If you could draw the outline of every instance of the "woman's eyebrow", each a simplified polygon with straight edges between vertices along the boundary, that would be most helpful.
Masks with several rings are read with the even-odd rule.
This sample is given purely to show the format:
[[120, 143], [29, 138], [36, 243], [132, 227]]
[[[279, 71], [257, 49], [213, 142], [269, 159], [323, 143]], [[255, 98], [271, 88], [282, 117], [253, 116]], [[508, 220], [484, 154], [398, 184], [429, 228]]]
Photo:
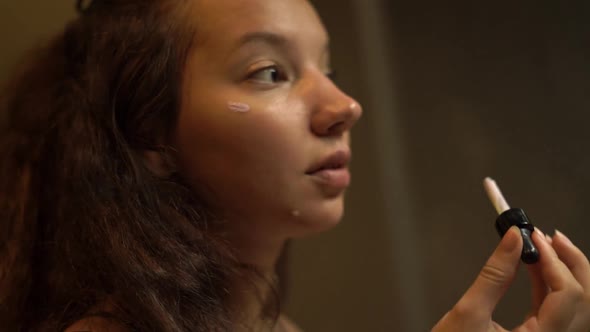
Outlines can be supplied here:
[[232, 47], [231, 45], [227, 53], [227, 57], [230, 58], [239, 52], [241, 49], [250, 44], [257, 44], [268, 45], [272, 47], [280, 49], [284, 52], [288, 52], [292, 50], [294, 46], [286, 36], [272, 32], [264, 31], [255, 31], [251, 32], [247, 32], [237, 38], [237, 40]]
[[[284, 35], [266, 31], [255, 31], [246, 33], [239, 38], [236, 44], [235, 48], [239, 48], [246, 44], [258, 42], [269, 44], [275, 46], [286, 48], [290, 47], [291, 42], [289, 38]], [[324, 50], [329, 50], [329, 41], [324, 41]]]
[[[248, 32], [239, 37], [235, 45], [228, 54], [232, 54], [246, 45], [259, 43], [268, 45], [282, 50], [283, 52], [290, 53], [296, 50], [297, 48], [294, 41], [287, 36], [273, 32], [265, 31], [255, 31], [251, 32]], [[330, 43], [328, 38], [324, 43], [322, 52], [323, 56], [330, 53]]]
[[246, 44], [257, 42], [261, 42], [269, 44], [276, 46], [284, 47], [289, 44], [289, 40], [285, 36], [271, 32], [261, 31], [257, 31], [251, 32], [245, 34], [239, 38], [235, 48], [238, 48]]

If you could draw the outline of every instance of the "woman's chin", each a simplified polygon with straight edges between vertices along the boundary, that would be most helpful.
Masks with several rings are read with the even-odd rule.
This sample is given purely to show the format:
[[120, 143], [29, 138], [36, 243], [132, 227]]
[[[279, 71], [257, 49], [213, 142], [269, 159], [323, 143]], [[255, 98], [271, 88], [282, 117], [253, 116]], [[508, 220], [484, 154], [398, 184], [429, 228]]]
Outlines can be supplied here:
[[340, 223], [344, 214], [344, 204], [342, 198], [335, 198], [335, 199], [317, 204], [309, 204], [305, 209], [297, 210], [292, 212], [292, 220], [294, 221], [295, 231], [294, 237], [300, 237], [314, 234], [330, 230]]

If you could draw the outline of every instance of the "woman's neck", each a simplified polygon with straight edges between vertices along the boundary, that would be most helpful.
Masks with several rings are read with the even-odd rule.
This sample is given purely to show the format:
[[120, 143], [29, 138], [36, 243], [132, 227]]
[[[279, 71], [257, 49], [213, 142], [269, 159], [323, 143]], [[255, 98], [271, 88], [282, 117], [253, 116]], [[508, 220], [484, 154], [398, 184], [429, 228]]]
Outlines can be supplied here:
[[243, 322], [244, 330], [272, 331], [280, 312], [280, 300], [279, 279], [276, 269], [277, 263], [283, 252], [287, 238], [261, 236], [264, 234], [255, 234], [243, 232], [227, 232], [225, 236], [234, 250], [241, 265], [240, 272], [230, 281], [230, 308], [238, 321]]

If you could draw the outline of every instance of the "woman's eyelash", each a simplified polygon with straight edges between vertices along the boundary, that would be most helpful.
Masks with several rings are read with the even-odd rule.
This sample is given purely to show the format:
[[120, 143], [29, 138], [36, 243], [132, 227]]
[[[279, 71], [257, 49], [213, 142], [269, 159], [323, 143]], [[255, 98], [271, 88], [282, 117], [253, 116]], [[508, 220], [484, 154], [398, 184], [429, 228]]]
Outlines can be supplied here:
[[[277, 65], [271, 65], [256, 70], [249, 74], [247, 78], [249, 80], [261, 83], [277, 83], [289, 80], [288, 74], [280, 67]], [[337, 78], [337, 72], [332, 70], [325, 73], [325, 76], [334, 82]]]
[[267, 83], [270, 81], [271, 83], [275, 83], [288, 80], [287, 74], [280, 67], [276, 65], [272, 65], [262, 68], [258, 69], [248, 76], [248, 79], [255, 81]]

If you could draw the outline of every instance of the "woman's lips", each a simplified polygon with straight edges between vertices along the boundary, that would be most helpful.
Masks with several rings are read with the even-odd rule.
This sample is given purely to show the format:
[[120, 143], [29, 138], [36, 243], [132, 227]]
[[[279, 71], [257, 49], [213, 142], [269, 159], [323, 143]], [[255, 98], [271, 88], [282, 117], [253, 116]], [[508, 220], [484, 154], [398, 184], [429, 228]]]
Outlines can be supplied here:
[[346, 149], [335, 151], [335, 152], [323, 158], [310, 167], [306, 174], [310, 174], [327, 169], [338, 169], [345, 168], [348, 164], [350, 160], [351, 156], [350, 150]]
[[313, 177], [319, 184], [327, 186], [337, 190], [342, 190], [348, 187], [350, 183], [350, 178], [351, 178], [349, 170], [345, 167], [341, 168], [329, 169], [324, 169], [308, 174]]
[[348, 164], [351, 157], [350, 149], [341, 149], [343, 150], [338, 150], [322, 159], [318, 162], [314, 164], [306, 174], [310, 176], [319, 184], [330, 189], [329, 191], [334, 191], [339, 192], [349, 186], [351, 177], [348, 168]]

